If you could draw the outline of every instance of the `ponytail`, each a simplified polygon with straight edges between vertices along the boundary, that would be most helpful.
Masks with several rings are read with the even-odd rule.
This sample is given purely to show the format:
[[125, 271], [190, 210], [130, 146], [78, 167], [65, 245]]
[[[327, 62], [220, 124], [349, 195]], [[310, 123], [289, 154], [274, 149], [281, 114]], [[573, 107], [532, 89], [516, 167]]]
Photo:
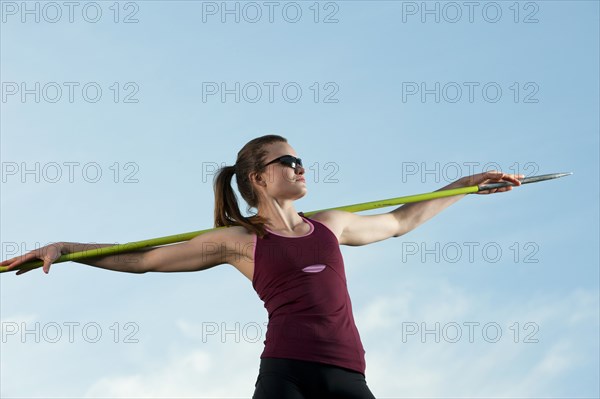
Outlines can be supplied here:
[[277, 142], [288, 142], [284, 137], [276, 135], [267, 135], [250, 140], [239, 152], [235, 166], [225, 166], [219, 169], [214, 179], [215, 205], [214, 217], [215, 221], [215, 227], [225, 226], [240, 225], [262, 238], [266, 233], [265, 223], [269, 220], [257, 215], [246, 217], [241, 214], [238, 204], [237, 197], [231, 185], [234, 173], [236, 177], [236, 181], [238, 189], [243, 198], [248, 204], [248, 213], [253, 207], [258, 209], [259, 199], [248, 177], [250, 173], [262, 171], [265, 166], [263, 160], [267, 153], [263, 146]]
[[231, 185], [233, 175], [235, 174], [235, 166], [224, 166], [217, 173], [214, 184], [215, 198], [215, 209], [214, 213], [215, 227], [239, 225], [256, 234], [262, 238], [266, 233], [264, 226], [266, 220], [260, 216], [247, 217], [243, 216], [240, 211], [236, 195]]
[[236, 215], [239, 211], [237, 204], [237, 200], [231, 186], [231, 181], [235, 171], [235, 166], [225, 166], [220, 169], [216, 175], [214, 184], [215, 198], [215, 208], [214, 213], [215, 223], [215, 227], [232, 225], [235, 221]]

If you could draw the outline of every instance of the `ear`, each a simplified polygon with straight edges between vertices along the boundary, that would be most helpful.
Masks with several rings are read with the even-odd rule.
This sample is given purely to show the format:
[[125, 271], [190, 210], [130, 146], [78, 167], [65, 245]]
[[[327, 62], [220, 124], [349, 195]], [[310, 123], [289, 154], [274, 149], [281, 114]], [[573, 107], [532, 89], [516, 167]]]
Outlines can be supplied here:
[[248, 176], [251, 183], [260, 186], [265, 187], [266, 185], [266, 181], [262, 173], [252, 172], [248, 175]]

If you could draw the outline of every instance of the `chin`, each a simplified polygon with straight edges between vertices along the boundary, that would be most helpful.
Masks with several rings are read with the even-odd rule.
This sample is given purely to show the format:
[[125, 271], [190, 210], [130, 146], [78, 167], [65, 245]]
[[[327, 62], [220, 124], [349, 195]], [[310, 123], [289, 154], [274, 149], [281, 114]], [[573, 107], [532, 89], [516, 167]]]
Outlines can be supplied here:
[[302, 198], [307, 194], [308, 190], [305, 188], [304, 187], [301, 191], [294, 196], [294, 200], [297, 200]]

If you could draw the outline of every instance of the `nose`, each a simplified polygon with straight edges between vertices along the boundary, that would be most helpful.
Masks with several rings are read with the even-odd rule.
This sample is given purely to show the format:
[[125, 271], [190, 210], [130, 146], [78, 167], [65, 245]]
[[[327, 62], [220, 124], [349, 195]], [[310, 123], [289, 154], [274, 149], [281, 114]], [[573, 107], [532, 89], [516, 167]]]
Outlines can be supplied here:
[[295, 173], [300, 175], [304, 175], [305, 171], [306, 170], [302, 167], [304, 166], [297, 165], [296, 168]]

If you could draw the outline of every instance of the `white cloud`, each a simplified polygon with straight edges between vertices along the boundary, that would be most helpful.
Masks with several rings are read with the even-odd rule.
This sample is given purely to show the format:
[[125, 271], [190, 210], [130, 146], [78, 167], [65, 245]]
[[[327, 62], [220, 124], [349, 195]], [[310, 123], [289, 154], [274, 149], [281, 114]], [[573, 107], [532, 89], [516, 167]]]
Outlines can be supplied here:
[[[96, 381], [85, 393], [85, 398], [163, 398], [182, 397], [205, 398], [250, 397], [254, 389], [254, 383], [257, 376], [259, 363], [255, 345], [242, 342], [217, 342], [210, 344], [201, 344], [200, 340], [183, 346], [173, 345], [163, 362], [152, 362], [159, 367], [140, 365], [141, 372], [120, 376], [105, 376]], [[193, 323], [186, 321], [180, 321], [180, 325], [187, 325], [194, 329]]]
[[[579, 289], [566, 297], [547, 295], [519, 304], [509, 300], [501, 304], [488, 303], [449, 283], [438, 282], [427, 285], [428, 296], [422, 296], [423, 285], [406, 283], [395, 296], [379, 296], [355, 311], [367, 353], [367, 382], [376, 397], [526, 397], [551, 395], [557, 383], [568, 390], [564, 385], [569, 374], [577, 371], [591, 355], [574, 332], [593, 319], [594, 293]], [[182, 335], [195, 341], [170, 347], [169, 353], [159, 367], [139, 366], [142, 371], [126, 375], [101, 377], [86, 392], [85, 397], [204, 397], [218, 398], [251, 396], [257, 374], [262, 343], [234, 342], [235, 337], [209, 337], [210, 342], [201, 344], [201, 325], [188, 320], [179, 320], [177, 324]], [[402, 343], [401, 334], [402, 322], [408, 318], [414, 321], [426, 321], [429, 329], [437, 319], [442, 327], [454, 321], [463, 328], [461, 339], [455, 343], [448, 342], [442, 335], [439, 343], [435, 342], [433, 334], [409, 336]], [[516, 337], [511, 328], [516, 320], [523, 333], [523, 322], [529, 320], [539, 322], [539, 330], [534, 336], [539, 343], [523, 343], [525, 333]], [[482, 332], [483, 325], [494, 322], [502, 328], [502, 334], [496, 343], [488, 342]], [[470, 321], [481, 323], [474, 329], [473, 342], [469, 342], [467, 327], [461, 323]], [[495, 334], [493, 327], [486, 338], [491, 341]], [[570, 309], [578, 309], [576, 317]]]
[[210, 354], [200, 350], [196, 350], [186, 353], [180, 353], [175, 356], [171, 356], [162, 367], [145, 373], [137, 373], [125, 376], [111, 377], [104, 377], [92, 385], [85, 394], [85, 397], [181, 397], [189, 396], [196, 397], [204, 391], [200, 382], [203, 376], [207, 376], [214, 365], [213, 359]]
[[17, 314], [13, 316], [1, 318], [0, 323], [4, 326], [8, 324], [17, 323], [19, 326], [22, 323], [28, 324], [33, 323], [39, 318], [37, 314], [29, 313], [31, 314]]
[[[563, 392], [571, 392], [579, 373], [590, 375], [597, 370], [598, 313], [597, 292], [579, 289], [566, 295], [540, 291], [532, 292], [528, 298], [509, 296], [501, 302], [450, 283], [439, 280], [426, 282], [407, 279], [369, 300], [354, 302], [356, 319], [367, 354], [367, 382], [376, 397], [530, 397], [551, 396], [558, 387]], [[68, 391], [62, 385], [50, 386], [50, 379], [38, 387], [45, 392], [81, 393], [73, 396], [147, 398], [187, 397], [202, 398], [251, 397], [256, 380], [263, 337], [248, 343], [243, 332], [246, 325], [239, 323], [240, 334], [207, 334], [206, 326], [198, 321], [179, 318], [174, 323], [177, 328], [169, 335], [160, 335], [164, 343], [148, 352], [145, 346], [138, 346], [140, 356], [122, 357], [130, 365], [101, 371], [94, 381], [75, 365], [62, 367], [60, 373], [84, 373]], [[2, 352], [2, 395], [16, 393], [27, 380], [18, 376], [24, 370], [35, 370], [35, 365], [26, 364], [23, 347], [16, 345]], [[441, 339], [437, 344], [432, 333], [422, 336], [421, 332], [402, 338], [402, 329], [408, 321], [432, 329], [436, 321], [440, 323]], [[497, 343], [487, 342], [481, 328], [492, 321], [502, 328], [502, 335]], [[455, 322], [463, 329], [459, 342], [451, 343], [444, 339], [443, 328]], [[36, 322], [37, 315], [23, 315], [2, 319], [2, 322]], [[42, 356], [40, 365], [47, 365], [59, 358], [55, 350]], [[465, 322], [479, 322], [471, 344]], [[538, 330], [525, 329], [525, 322], [535, 322]], [[538, 339], [539, 343], [523, 343], [528, 336]], [[38, 357], [45, 346], [34, 347]], [[593, 396], [595, 387], [589, 385], [587, 393]], [[515, 321], [520, 334], [515, 337]], [[224, 323], [230, 331], [234, 324]], [[450, 336], [453, 331], [449, 327], [446, 332]], [[495, 334], [492, 328], [487, 337]], [[60, 377], [56, 384], [64, 384]]]
[[[380, 296], [356, 311], [356, 317], [367, 352], [367, 381], [376, 397], [524, 397], [553, 395], [556, 385], [568, 392], [571, 374], [585, 369], [585, 362], [598, 366], [598, 361], [594, 356], [597, 351], [597, 293], [577, 289], [568, 296], [547, 294], [539, 295], [521, 303], [509, 298], [505, 303], [491, 303], [444, 282], [426, 284], [403, 284], [396, 295], [385, 297]], [[456, 343], [444, 338], [443, 327], [455, 323], [462, 328], [462, 335]], [[417, 326], [418, 333], [402, 336], [402, 329], [407, 330], [407, 323], [413, 323], [409, 327]], [[474, 326], [473, 342], [469, 342], [469, 329], [465, 322], [478, 322], [479, 326]], [[434, 331], [436, 321], [440, 323], [439, 333], [423, 334], [423, 327]], [[502, 333], [494, 343], [496, 326], [501, 328]], [[525, 329], [525, 322], [536, 323], [537, 330], [530, 325]], [[448, 337], [454, 337], [454, 329], [448, 328]], [[486, 323], [491, 327], [487, 334], [483, 334]], [[526, 343], [526, 339], [539, 341]], [[422, 295], [426, 288], [428, 295]], [[590, 386], [589, 390], [598, 389]]]

